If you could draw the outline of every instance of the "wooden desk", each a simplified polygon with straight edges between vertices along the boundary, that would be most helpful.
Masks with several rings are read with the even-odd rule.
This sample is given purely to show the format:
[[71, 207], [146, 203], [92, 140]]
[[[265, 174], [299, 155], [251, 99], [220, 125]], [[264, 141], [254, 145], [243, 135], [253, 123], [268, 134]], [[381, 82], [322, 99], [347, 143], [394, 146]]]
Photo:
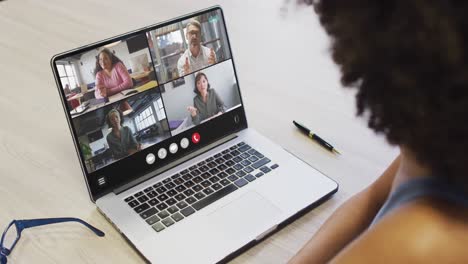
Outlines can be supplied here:
[[[333, 198], [234, 260], [233, 263], [283, 263], [296, 253], [338, 205], [368, 184], [393, 160], [397, 152], [367, 128], [365, 121], [355, 117], [354, 91], [341, 89], [337, 67], [329, 59], [327, 39], [311, 9], [299, 10], [292, 9], [289, 16], [284, 17], [279, 13], [284, 0], [232, 1], [228, 0], [170, 1], [153, 0], [134, 2], [118, 0], [111, 3], [104, 1], [42, 1], [8, 0], [0, 3], [0, 77], [4, 88], [0, 89], [0, 110], [3, 114], [0, 132], [0, 198], [0, 232], [13, 219], [66, 216], [81, 217], [106, 232], [106, 238], [99, 238], [78, 224], [67, 224], [29, 229], [24, 232], [22, 238], [9, 259], [10, 263], [144, 263], [142, 259], [96, 209], [90, 201], [48, 61], [54, 54], [155, 23], [215, 4], [223, 6], [243, 97], [250, 125], [340, 183], [340, 189]], [[292, 119], [299, 120], [337, 147], [344, 154], [339, 157], [332, 155], [302, 135], [292, 124]]]

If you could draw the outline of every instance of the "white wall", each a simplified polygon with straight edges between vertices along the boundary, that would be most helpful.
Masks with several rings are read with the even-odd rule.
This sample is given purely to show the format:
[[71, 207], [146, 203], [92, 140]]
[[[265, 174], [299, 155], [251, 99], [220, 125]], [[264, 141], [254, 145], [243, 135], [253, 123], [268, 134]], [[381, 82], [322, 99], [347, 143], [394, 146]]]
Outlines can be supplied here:
[[[164, 85], [165, 91], [162, 95], [167, 115], [169, 121], [174, 120], [182, 120], [189, 116], [186, 108], [193, 105], [193, 98], [197, 95], [193, 92], [195, 84], [194, 83], [195, 73], [184, 77], [185, 84], [174, 88], [171, 81]], [[240, 99], [234, 75], [234, 72], [231, 59], [229, 60], [202, 70], [206, 75], [212, 88], [214, 88], [225, 104], [227, 109], [239, 104], [240, 104]]]

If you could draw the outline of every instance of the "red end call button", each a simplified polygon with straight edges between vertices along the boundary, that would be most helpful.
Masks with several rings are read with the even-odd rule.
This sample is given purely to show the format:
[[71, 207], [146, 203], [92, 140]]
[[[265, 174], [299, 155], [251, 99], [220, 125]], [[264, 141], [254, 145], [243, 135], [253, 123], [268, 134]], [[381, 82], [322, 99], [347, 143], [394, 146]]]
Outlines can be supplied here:
[[200, 142], [200, 134], [198, 133], [193, 133], [192, 136], [192, 141], [195, 145], [196, 144]]

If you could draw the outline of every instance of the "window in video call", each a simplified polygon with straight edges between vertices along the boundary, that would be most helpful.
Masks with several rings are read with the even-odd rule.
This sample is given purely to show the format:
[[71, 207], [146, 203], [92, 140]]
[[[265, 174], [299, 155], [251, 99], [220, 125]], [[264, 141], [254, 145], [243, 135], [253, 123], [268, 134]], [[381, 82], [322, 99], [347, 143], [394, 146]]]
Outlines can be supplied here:
[[220, 10], [207, 13], [162, 27], [88, 51], [56, 61], [56, 66], [74, 128], [78, 138], [79, 146], [88, 174], [214, 118], [240, 106], [241, 102], [226, 34]]

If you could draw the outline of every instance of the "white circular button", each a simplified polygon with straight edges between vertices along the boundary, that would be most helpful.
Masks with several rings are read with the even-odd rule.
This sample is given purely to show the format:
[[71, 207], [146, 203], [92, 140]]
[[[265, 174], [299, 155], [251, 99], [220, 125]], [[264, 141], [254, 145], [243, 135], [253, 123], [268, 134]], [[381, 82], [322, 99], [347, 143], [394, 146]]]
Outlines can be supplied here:
[[189, 140], [187, 138], [183, 138], [180, 142], [181, 147], [184, 149], [186, 149], [189, 145]]
[[151, 165], [152, 164], [155, 162], [155, 155], [151, 153], [149, 153], [146, 157], [146, 162]]
[[164, 159], [167, 155], [167, 150], [163, 148], [160, 148], [158, 151], [158, 156], [160, 159]]
[[175, 154], [178, 150], [178, 145], [176, 143], [172, 143], [169, 147], [169, 151], [173, 154]]

